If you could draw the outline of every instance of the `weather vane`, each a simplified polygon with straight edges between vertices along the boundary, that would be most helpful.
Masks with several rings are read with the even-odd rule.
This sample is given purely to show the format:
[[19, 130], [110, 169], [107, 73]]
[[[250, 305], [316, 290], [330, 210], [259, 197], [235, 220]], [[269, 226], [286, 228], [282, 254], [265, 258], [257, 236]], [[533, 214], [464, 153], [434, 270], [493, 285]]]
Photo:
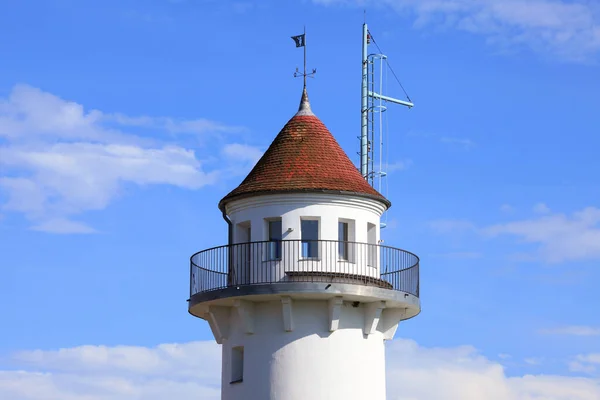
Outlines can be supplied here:
[[313, 69], [311, 73], [307, 73], [306, 64], [306, 32], [304, 27], [304, 33], [300, 35], [290, 37], [295, 41], [296, 47], [303, 47], [304, 53], [304, 66], [302, 74], [297, 67], [295, 72], [294, 77], [302, 76], [303, 78], [304, 87], [306, 87], [306, 77], [312, 77], [317, 73], [316, 69]]

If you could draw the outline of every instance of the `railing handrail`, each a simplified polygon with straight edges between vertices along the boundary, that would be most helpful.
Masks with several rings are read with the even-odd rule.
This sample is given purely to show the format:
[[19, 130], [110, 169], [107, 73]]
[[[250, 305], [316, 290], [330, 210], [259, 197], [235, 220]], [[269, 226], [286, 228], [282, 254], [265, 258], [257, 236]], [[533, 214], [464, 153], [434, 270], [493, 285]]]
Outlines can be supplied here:
[[[290, 239], [286, 239], [284, 240], [271, 240], [255, 241], [235, 243], [217, 246], [202, 250], [195, 253], [190, 256], [190, 261], [193, 265], [193, 259], [196, 255], [210, 251], [225, 248], [244, 245], [257, 244], [263, 243], [284, 242], [333, 242], [337, 243], [358, 244], [372, 246], [376, 246], [380, 248], [385, 248], [393, 250], [402, 252], [415, 257], [416, 263], [412, 266], [419, 264], [420, 260], [417, 255], [407, 250], [390, 246], [363, 242], [350, 241], [328, 240], [330, 239], [320, 240], [322, 239], [314, 240]], [[406, 268], [413, 267], [411, 266]]]
[[292, 282], [304, 282], [331, 281], [373, 286], [400, 291], [419, 296], [419, 257], [409, 251], [379, 244], [351, 241], [286, 239], [288, 240], [269, 240], [237, 243], [212, 247], [195, 253], [190, 258], [190, 298], [195, 294], [235, 286]]

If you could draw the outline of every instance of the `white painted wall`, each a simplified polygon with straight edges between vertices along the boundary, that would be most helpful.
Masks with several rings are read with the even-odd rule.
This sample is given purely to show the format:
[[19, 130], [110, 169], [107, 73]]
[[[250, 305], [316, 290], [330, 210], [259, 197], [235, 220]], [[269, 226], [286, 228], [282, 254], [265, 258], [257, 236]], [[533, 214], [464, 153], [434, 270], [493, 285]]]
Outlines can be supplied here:
[[[246, 226], [251, 226], [251, 241], [256, 242], [268, 240], [268, 219], [282, 218], [282, 240], [301, 240], [301, 219], [319, 219], [319, 240], [338, 240], [338, 224], [340, 220], [351, 222], [349, 235], [350, 241], [378, 244], [380, 237], [380, 218], [386, 207], [378, 201], [356, 196], [342, 195], [293, 193], [289, 194], [256, 196], [230, 202], [225, 209], [234, 226], [234, 243], [243, 243], [248, 241]], [[303, 260], [283, 260], [283, 262], [267, 262], [264, 256], [256, 254], [239, 254], [234, 257], [238, 270], [238, 276], [249, 276], [250, 272], [259, 270], [267, 276], [282, 276], [281, 269], [299, 271], [322, 271], [352, 273], [379, 278], [379, 264], [377, 254], [373, 257], [366, 255], [365, 248], [359, 245], [351, 247], [349, 263], [339, 260], [333, 244], [321, 244], [320, 260], [307, 262]], [[371, 236], [367, 233], [369, 224], [375, 225], [375, 229]], [[260, 249], [260, 253], [268, 253], [265, 244], [265, 249]], [[301, 255], [299, 243], [296, 255]], [[251, 266], [247, 263], [251, 259]]]
[[[228, 337], [223, 343], [223, 359], [222, 400], [233, 400], [380, 400], [385, 400], [385, 363], [383, 334], [379, 331], [366, 335], [364, 333], [366, 306], [353, 307], [351, 302], [342, 303], [338, 329], [333, 332], [329, 331], [329, 307], [327, 301], [312, 300], [292, 301], [293, 331], [287, 332], [284, 328], [281, 299], [267, 302], [254, 303], [253, 322], [254, 334], [246, 333], [243, 322], [238, 313], [233, 311], [229, 314]], [[232, 347], [244, 346], [244, 373], [242, 382], [230, 383], [232, 368]]]
[[[292, 193], [288, 194], [256, 196], [232, 201], [226, 205], [226, 212], [235, 225], [250, 221], [252, 228], [252, 241], [267, 240], [265, 218], [282, 217], [283, 240], [300, 239], [300, 218], [317, 217], [321, 220], [320, 240], [338, 240], [338, 219], [347, 219], [356, 221], [356, 242], [367, 242], [367, 222], [377, 225], [376, 234], [378, 241], [380, 236], [379, 228], [381, 216], [385, 210], [385, 206], [381, 202], [357, 196], [324, 194], [313, 194]], [[286, 234], [287, 228], [293, 228], [292, 232]], [[238, 238], [234, 236], [234, 242], [239, 243]]]

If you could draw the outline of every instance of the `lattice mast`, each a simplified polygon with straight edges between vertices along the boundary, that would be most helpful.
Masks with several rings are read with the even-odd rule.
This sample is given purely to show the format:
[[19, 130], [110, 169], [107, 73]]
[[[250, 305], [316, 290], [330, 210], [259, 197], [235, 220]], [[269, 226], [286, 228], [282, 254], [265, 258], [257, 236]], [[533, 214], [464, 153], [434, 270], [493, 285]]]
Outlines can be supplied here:
[[387, 136], [382, 114], [387, 110], [387, 103], [393, 103], [412, 108], [414, 105], [407, 96], [408, 101], [387, 96], [384, 92], [384, 76], [389, 66], [386, 55], [382, 54], [378, 46], [379, 53], [369, 53], [368, 47], [372, 42], [376, 44], [365, 22], [362, 33], [362, 73], [361, 96], [361, 124], [360, 147], [360, 170], [363, 177], [376, 189], [382, 193], [382, 180], [386, 175], [384, 168], [384, 140]]

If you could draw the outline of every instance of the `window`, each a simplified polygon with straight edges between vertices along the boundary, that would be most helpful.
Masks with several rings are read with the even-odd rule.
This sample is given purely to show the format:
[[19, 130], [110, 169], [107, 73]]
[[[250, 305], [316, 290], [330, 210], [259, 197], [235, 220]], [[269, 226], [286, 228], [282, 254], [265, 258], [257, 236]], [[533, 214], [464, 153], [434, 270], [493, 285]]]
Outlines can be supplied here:
[[318, 236], [319, 220], [301, 220], [301, 229], [302, 251], [302, 258], [318, 258]]
[[281, 259], [281, 251], [282, 229], [282, 223], [281, 218], [277, 220], [272, 220], [268, 221], [268, 238], [269, 242], [268, 255], [268, 260], [276, 260]]
[[231, 383], [237, 383], [243, 381], [243, 375], [244, 353], [244, 347], [242, 346], [232, 347], [231, 354]]
[[339, 221], [338, 224], [338, 257], [342, 260], [348, 260], [349, 258], [348, 252], [349, 230], [349, 225], [347, 222], [343, 222]]

